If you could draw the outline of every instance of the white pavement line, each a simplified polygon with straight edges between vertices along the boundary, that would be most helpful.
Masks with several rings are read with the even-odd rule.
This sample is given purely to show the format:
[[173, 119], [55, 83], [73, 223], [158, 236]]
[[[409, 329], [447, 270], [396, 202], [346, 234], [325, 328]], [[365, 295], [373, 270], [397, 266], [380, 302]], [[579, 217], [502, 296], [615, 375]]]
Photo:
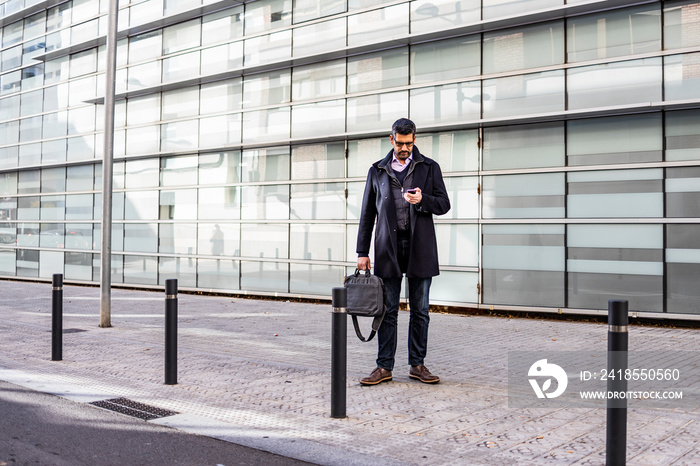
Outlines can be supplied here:
[[34, 390], [59, 396], [73, 401], [87, 403], [103, 400], [116, 397], [112, 393], [108, 393], [103, 391], [69, 382], [56, 381], [54, 376], [49, 376], [12, 369], [0, 368], [0, 380]]
[[304, 461], [331, 466], [364, 466], [368, 464], [383, 466], [405, 466], [407, 462], [394, 460], [356, 452], [333, 446], [319, 443], [305, 439], [295, 438], [292, 431], [282, 432], [275, 430], [258, 429], [245, 426], [239, 426], [229, 423], [191, 414], [179, 414], [153, 420], [148, 422], [173, 428], [190, 433], [201, 435], [260, 450]]

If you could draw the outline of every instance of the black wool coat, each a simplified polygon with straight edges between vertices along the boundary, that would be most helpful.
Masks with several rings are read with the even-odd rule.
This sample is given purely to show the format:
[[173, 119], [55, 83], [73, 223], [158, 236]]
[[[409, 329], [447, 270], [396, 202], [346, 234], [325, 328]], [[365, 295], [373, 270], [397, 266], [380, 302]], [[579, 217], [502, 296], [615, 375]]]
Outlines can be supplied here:
[[[397, 223], [395, 206], [391, 186], [390, 171], [389, 167], [393, 157], [393, 148], [387, 156], [370, 167], [366, 183], [361, 211], [356, 251], [360, 257], [368, 257], [373, 230], [375, 230], [374, 244], [375, 256], [372, 264], [375, 275], [384, 278], [397, 278], [402, 276], [398, 261], [397, 244]], [[437, 244], [433, 216], [447, 213], [451, 207], [439, 164], [419, 152], [418, 148], [414, 146], [412, 155], [413, 159], [413, 186], [422, 189], [422, 200], [420, 205], [411, 205], [409, 210], [411, 235], [410, 254], [407, 272], [408, 277], [426, 278], [439, 275]]]

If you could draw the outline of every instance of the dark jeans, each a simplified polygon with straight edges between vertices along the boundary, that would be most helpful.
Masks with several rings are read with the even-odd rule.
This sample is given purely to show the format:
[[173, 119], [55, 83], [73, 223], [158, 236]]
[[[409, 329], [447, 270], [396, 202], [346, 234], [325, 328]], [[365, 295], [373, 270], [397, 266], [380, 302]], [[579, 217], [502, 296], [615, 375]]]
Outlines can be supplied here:
[[[408, 338], [408, 363], [413, 366], [423, 365], [427, 350], [429, 319], [429, 294], [432, 278], [408, 278], [410, 316]], [[402, 281], [403, 277], [384, 279], [385, 291], [384, 299], [387, 310], [383, 321], [378, 331], [378, 349], [377, 366], [389, 370], [393, 370], [397, 345], [398, 312], [400, 299]], [[400, 252], [400, 260], [402, 271], [405, 271], [407, 260], [406, 253], [408, 252], [407, 241], [402, 245], [400, 240], [399, 248]]]

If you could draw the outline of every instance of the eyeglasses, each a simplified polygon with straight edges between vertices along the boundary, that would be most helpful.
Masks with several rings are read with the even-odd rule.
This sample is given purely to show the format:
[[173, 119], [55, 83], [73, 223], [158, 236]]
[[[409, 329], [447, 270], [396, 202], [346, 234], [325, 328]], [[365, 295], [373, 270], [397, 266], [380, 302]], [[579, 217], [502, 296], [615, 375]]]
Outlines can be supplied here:
[[394, 145], [400, 148], [404, 146], [408, 149], [412, 148], [414, 144], [414, 142], [402, 142], [395, 140], [394, 141]]

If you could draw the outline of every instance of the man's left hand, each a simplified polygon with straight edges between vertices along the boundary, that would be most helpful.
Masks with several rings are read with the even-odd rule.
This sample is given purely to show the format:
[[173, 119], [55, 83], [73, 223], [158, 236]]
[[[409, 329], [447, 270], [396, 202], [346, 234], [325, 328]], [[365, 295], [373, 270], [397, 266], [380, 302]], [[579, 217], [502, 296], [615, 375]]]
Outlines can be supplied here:
[[415, 188], [416, 190], [415, 194], [410, 194], [412, 193], [406, 192], [404, 194], [404, 199], [411, 204], [416, 205], [416, 204], [420, 204], [422, 200], [422, 193], [420, 188]]

